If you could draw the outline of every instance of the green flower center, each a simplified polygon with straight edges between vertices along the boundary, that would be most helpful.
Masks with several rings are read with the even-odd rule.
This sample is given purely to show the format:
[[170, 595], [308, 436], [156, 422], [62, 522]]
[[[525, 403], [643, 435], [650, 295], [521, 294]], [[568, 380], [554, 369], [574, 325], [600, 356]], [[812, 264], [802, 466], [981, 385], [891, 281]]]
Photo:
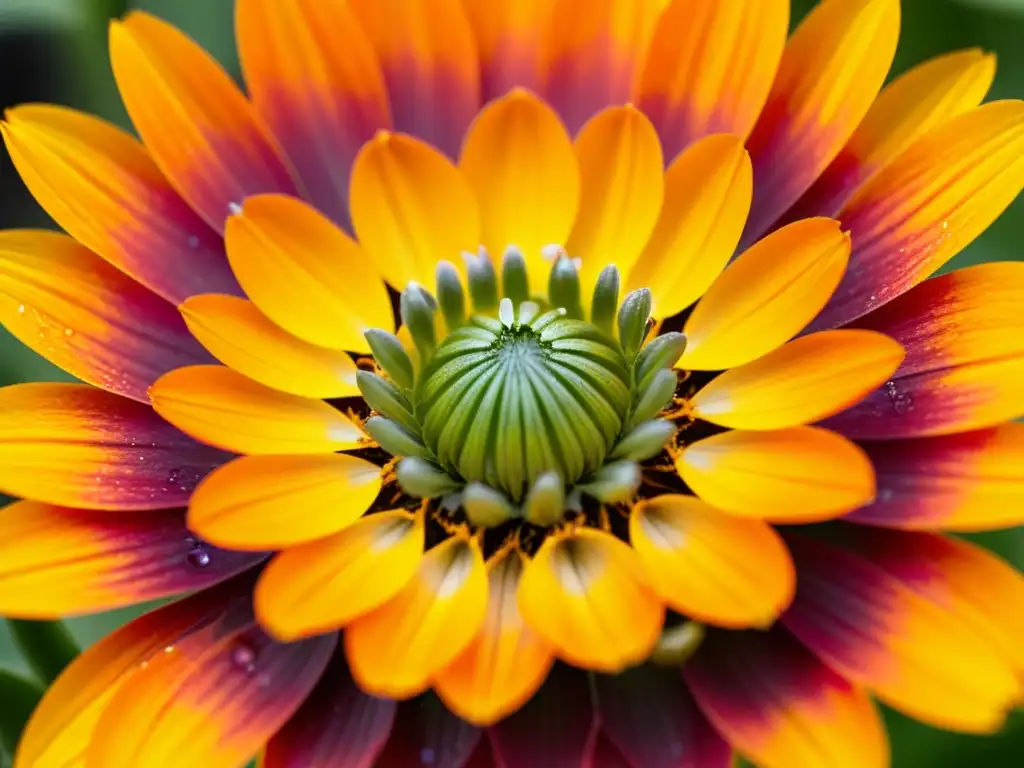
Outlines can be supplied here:
[[641, 483], [640, 462], [660, 452], [675, 430], [672, 423], [655, 416], [672, 401], [677, 381], [672, 367], [684, 349], [681, 333], [664, 334], [645, 346], [644, 340], [651, 328], [649, 292], [636, 290], [618, 306], [618, 272], [611, 266], [600, 275], [587, 314], [582, 305], [576, 264], [561, 252], [555, 255], [546, 297], [529, 297], [525, 262], [513, 247], [504, 254], [500, 296], [497, 276], [487, 255], [467, 256], [467, 285], [473, 309], [468, 313], [462, 280], [452, 264], [441, 263], [437, 277], [437, 298], [413, 284], [401, 295], [401, 314], [419, 359], [415, 364], [396, 336], [375, 329], [367, 334], [376, 362], [386, 377], [360, 372], [359, 383], [365, 399], [375, 412], [365, 427], [383, 448], [400, 459], [395, 473], [403, 490], [412, 496], [443, 499], [448, 506], [462, 506], [473, 525], [490, 528], [520, 516], [537, 525], [555, 525], [587, 495], [607, 504], [631, 500]]

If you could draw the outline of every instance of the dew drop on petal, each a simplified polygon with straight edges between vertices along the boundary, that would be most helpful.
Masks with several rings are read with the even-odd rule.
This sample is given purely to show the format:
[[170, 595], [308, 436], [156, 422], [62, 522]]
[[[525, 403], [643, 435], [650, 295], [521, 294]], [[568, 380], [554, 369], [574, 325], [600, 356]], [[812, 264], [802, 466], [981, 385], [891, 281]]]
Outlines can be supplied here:
[[200, 240], [198, 236], [194, 235], [190, 235], [187, 239], [187, 247], [193, 250], [197, 250], [200, 244]]
[[256, 652], [251, 646], [243, 642], [239, 642], [232, 651], [231, 658], [231, 662], [236, 668], [248, 673], [252, 673], [255, 669]]
[[420, 760], [422, 765], [434, 765], [436, 758], [436, 754], [434, 749], [427, 747], [420, 750]]
[[202, 542], [193, 540], [191, 547], [187, 555], [187, 560], [189, 564], [196, 568], [201, 569], [208, 567], [211, 563], [211, 555]]

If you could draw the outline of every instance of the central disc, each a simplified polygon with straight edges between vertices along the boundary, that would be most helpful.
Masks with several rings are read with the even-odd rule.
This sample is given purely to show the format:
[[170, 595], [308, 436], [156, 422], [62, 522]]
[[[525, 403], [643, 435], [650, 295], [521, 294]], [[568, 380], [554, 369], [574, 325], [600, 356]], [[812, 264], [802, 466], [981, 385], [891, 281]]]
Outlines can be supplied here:
[[621, 433], [631, 405], [630, 372], [618, 344], [590, 322], [565, 318], [564, 312], [551, 311], [525, 322], [476, 315], [441, 341], [415, 392], [415, 414], [424, 440], [445, 470], [467, 482], [477, 481], [503, 491], [513, 500], [520, 501], [534, 480], [544, 472], [556, 471], [568, 485], [600, 468]]

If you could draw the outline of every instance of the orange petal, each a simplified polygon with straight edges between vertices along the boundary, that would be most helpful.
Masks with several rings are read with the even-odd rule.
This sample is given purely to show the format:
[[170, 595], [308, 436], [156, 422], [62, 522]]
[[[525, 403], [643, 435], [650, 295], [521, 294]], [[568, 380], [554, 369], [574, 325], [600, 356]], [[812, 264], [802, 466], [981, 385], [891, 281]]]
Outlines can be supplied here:
[[968, 732], [993, 732], [1001, 727], [1010, 709], [1021, 700], [1019, 669], [1004, 656], [1005, 649], [991, 644], [991, 635], [977, 621], [978, 609], [958, 600], [933, 602], [934, 590], [919, 593], [864, 557], [819, 541], [787, 536], [787, 540], [801, 578], [796, 598], [783, 620], [788, 628], [826, 664], [854, 683], [868, 687], [880, 700], [936, 727]]
[[584, 296], [591, 291], [602, 268], [613, 263], [626, 275], [649, 239], [661, 210], [664, 187], [663, 160], [657, 134], [644, 115], [632, 106], [608, 108], [586, 123], [575, 140], [575, 148], [580, 168], [581, 194], [578, 216], [566, 246], [568, 252], [583, 259], [581, 280]]
[[682, 478], [695, 493], [711, 505], [732, 514], [775, 522], [800, 523], [829, 519], [850, 511], [870, 501], [876, 492], [873, 467], [862, 449], [838, 435], [816, 427], [796, 427], [777, 431], [732, 431], [706, 438], [687, 447], [676, 461], [676, 468]]
[[286, 394], [263, 386], [237, 372], [223, 366], [194, 366], [173, 371], [160, 379], [149, 389], [154, 410], [171, 423], [202, 441], [238, 453], [269, 454], [303, 454], [326, 453], [359, 447], [363, 434], [347, 417], [326, 402]]
[[0, 492], [59, 505], [104, 510], [138, 510], [183, 507], [198, 481], [229, 457], [223, 453], [191, 439], [159, 417], [150, 407], [86, 385], [34, 383], [0, 387]]
[[828, 419], [828, 427], [855, 439], [882, 439], [950, 434], [997, 425], [1024, 414], [1024, 315], [1019, 311], [1024, 298], [1024, 264], [1017, 262], [997, 262], [973, 266], [928, 280], [858, 321], [856, 325], [887, 334], [906, 347], [906, 358], [892, 378], [857, 405]]
[[122, 684], [145, 662], [188, 633], [200, 629], [218, 616], [228, 595], [237, 590], [237, 580], [233, 585], [209, 589], [146, 614], [113, 631], [82, 652], [50, 687], [33, 714], [22, 735], [14, 763], [17, 768], [84, 768], [86, 748], [96, 725], [107, 704]]
[[887, 737], [882, 719], [865, 693], [823, 665], [821, 661], [779, 627], [765, 632], [716, 632], [707, 637], [696, 654], [683, 668], [683, 674], [698, 704], [713, 725], [737, 750], [763, 768], [887, 768], [891, 765]]
[[[551, 27], [535, 27], [533, 34], [543, 38], [547, 44], [544, 57], [544, 96], [557, 111], [571, 133], [576, 133], [585, 122], [602, 109], [627, 102], [637, 79], [658, 18], [668, 0], [556, 0], [550, 4], [550, 13], [535, 17], [537, 24], [549, 22]], [[531, 85], [520, 82], [515, 85]]]
[[194, 340], [170, 304], [121, 273], [69, 237], [51, 231], [11, 230], [0, 233], [0, 323], [24, 344], [58, 366], [90, 384], [146, 403], [146, 389], [161, 375], [180, 366], [208, 362], [210, 358]]
[[289, 548], [278, 554], [264, 570], [255, 592], [255, 606], [262, 625], [283, 642], [341, 628], [388, 602], [406, 586], [416, 573], [422, 557], [424, 530], [421, 517], [402, 511], [390, 511], [367, 515], [338, 533], [320, 540]]
[[250, 104], [225, 71], [205, 52], [181, 31], [149, 14], [136, 11], [110, 25], [110, 54], [115, 79], [131, 120], [161, 171], [196, 211], [220, 232], [233, 204], [239, 206], [247, 196], [264, 192], [296, 193], [295, 186], [275, 144], [258, 121]]
[[748, 363], [779, 347], [803, 329], [825, 304], [842, 277], [850, 251], [850, 236], [841, 232], [838, 223], [829, 219], [811, 219], [795, 223], [773, 233], [739, 256], [713, 284], [687, 320], [684, 329], [688, 345], [677, 367], [693, 370], [719, 370]]
[[487, 103], [518, 86], [539, 92], [544, 81], [548, 39], [537, 31], [549, 29], [555, 4], [548, 0], [462, 0], [474, 34], [480, 61], [482, 103]]
[[654, 589], [673, 610], [703, 622], [730, 627], [769, 626], [789, 604], [793, 597], [796, 575], [785, 546], [770, 525], [758, 520], [747, 520], [726, 516], [695, 497], [667, 494], [636, 504], [630, 518], [630, 540]]
[[222, 241], [177, 194], [138, 141], [120, 129], [90, 115], [54, 105], [24, 105], [7, 110], [0, 128], [12, 160], [26, 186], [55, 221], [79, 242], [128, 275], [173, 303], [201, 292], [237, 293], [238, 287], [225, 259]]
[[955, 537], [921, 532], [908, 532], [859, 527], [849, 541], [851, 547], [921, 596], [952, 613], [975, 628], [1017, 671], [1018, 678], [1024, 683], [1024, 646], [1019, 641], [1024, 631], [1024, 575], [1014, 566], [979, 546]]
[[453, 536], [424, 555], [414, 576], [392, 599], [372, 612], [356, 619], [345, 631], [345, 649], [353, 675], [363, 690], [375, 695], [393, 698], [406, 698], [425, 690], [433, 677], [458, 657], [474, 638], [486, 618], [488, 598], [488, 581], [484, 561], [477, 542]]
[[251, 302], [237, 297], [213, 294], [190, 297], [180, 308], [188, 328], [196, 339], [222, 363], [269, 387], [288, 393], [314, 398], [337, 398], [357, 396], [359, 391], [356, 385], [356, 364], [346, 352], [326, 349], [296, 338], [276, 325]]
[[901, 153], [918, 137], [959, 114], [979, 105], [991, 86], [996, 70], [995, 56], [983, 54], [979, 49], [969, 49], [935, 57], [907, 71], [883, 89], [845, 147], [811, 187], [786, 215], [786, 220], [793, 221], [818, 215], [835, 216], [854, 190]]
[[864, 445], [876, 471], [878, 491], [875, 503], [857, 510], [848, 519], [867, 524], [909, 529], [968, 531], [998, 530], [1024, 524], [1024, 424], [1008, 423], [995, 428], [951, 435], [908, 440], [874, 441]]
[[119, 688], [98, 722], [86, 756], [86, 764], [117, 768], [171, 768], [176, 766], [209, 764], [231, 768], [242, 768], [287, 721], [307, 697], [326, 668], [338, 640], [333, 634], [285, 645], [274, 642], [255, 626], [247, 600], [232, 604], [226, 615], [208, 626], [202, 627], [149, 660]]
[[351, 213], [358, 240], [384, 278], [396, 289], [403, 290], [412, 281], [428, 287], [434, 286], [437, 263], [442, 260], [462, 264], [461, 252], [475, 252], [480, 242], [480, 226], [477, 202], [466, 179], [446, 157], [427, 144], [410, 136], [381, 133], [361, 150], [354, 164], [351, 179]]
[[401, 511], [372, 513], [330, 537], [287, 549], [276, 556], [263, 572], [255, 592], [255, 606], [262, 625], [281, 640], [291, 640], [343, 627], [355, 619], [381, 606], [401, 591], [413, 577], [420, 565], [424, 542], [423, 518]]
[[455, 662], [439, 673], [435, 682], [435, 690], [452, 712], [472, 723], [489, 725], [518, 710], [538, 689], [548, 674], [553, 661], [552, 649], [524, 621], [517, 603], [517, 592], [527, 561], [519, 552], [509, 549], [488, 561], [489, 597], [487, 616], [478, 634]]
[[329, 348], [370, 352], [363, 332], [374, 327], [391, 330], [394, 322], [391, 304], [380, 274], [358, 245], [315, 209], [299, 200], [281, 195], [260, 195], [246, 200], [239, 214], [231, 217], [226, 225], [226, 241], [230, 263], [244, 290], [260, 310], [283, 329], [313, 344]]
[[257, 563], [262, 557], [221, 550], [196, 541], [186, 527], [181, 510], [140, 511], [130, 514], [59, 507], [39, 502], [22, 501], [0, 508], [0, 614], [11, 617], [46, 619], [104, 611], [189, 592], [211, 586]]
[[694, 141], [709, 134], [726, 133], [745, 139], [752, 128], [768, 96], [786, 41], [790, 10], [788, 0], [738, 0], [730, 3], [717, 0], [673, 0], [658, 21], [636, 93], [637, 106], [653, 121], [663, 144], [667, 158], [672, 158]]
[[479, 199], [482, 217], [482, 242], [495, 258], [511, 245], [517, 246], [525, 256], [533, 293], [546, 294], [549, 267], [542, 254], [544, 246], [566, 244], [575, 220], [580, 198], [580, 171], [569, 136], [555, 112], [537, 97], [522, 89], [517, 89], [508, 95], [490, 103], [476, 118], [468, 131], [460, 159], [460, 167]]
[[951, 119], [921, 137], [857, 191], [838, 214], [844, 226], [851, 231], [855, 245], [848, 271], [828, 306], [815, 321], [815, 328], [833, 327], [848, 322], [895, 298], [931, 275], [976, 238], [1007, 208], [1024, 186], [1024, 101], [1004, 101], [989, 103]]
[[329, 535], [351, 524], [370, 507], [381, 488], [381, 470], [377, 465], [346, 454], [327, 454], [320, 456], [247, 456], [236, 459], [209, 475], [196, 489], [190, 501], [188, 526], [207, 541], [235, 550], [263, 551], [283, 548]]
[[[652, 315], [664, 318], [680, 312], [701, 297], [719, 275], [734, 253], [742, 231], [752, 196], [752, 173], [749, 158], [739, 138], [726, 135], [716, 135], [701, 139], [685, 150], [671, 165], [666, 174], [663, 204], [654, 231], [632, 268], [626, 272], [626, 292], [646, 287], [652, 292]], [[701, 179], [701, 184], [694, 184], [693, 179]]]
[[617, 671], [648, 658], [661, 632], [665, 612], [661, 602], [648, 586], [638, 557], [626, 544], [607, 534], [591, 529], [583, 529], [560, 536], [550, 536], [527, 567], [519, 586], [519, 608], [527, 624], [555, 647], [557, 655], [575, 666], [607, 672]]
[[761, 236], [813, 183], [845, 145], [869, 109], [884, 82], [896, 50], [900, 27], [900, 0], [823, 0], [801, 23], [787, 43], [768, 100], [747, 144], [753, 163], [756, 185], [751, 214], [743, 237], [747, 245]]
[[390, 128], [391, 120], [387, 89], [376, 51], [346, 0], [299, 0], [283, 3], [276, 0], [238, 0], [235, 13], [237, 41], [242, 68], [255, 110], [280, 142], [307, 191], [309, 201], [341, 226], [348, 222], [348, 176], [358, 149], [380, 129]]
[[816, 333], [796, 339], [754, 361], [721, 374], [699, 391], [691, 401], [692, 412], [701, 419], [726, 427], [740, 429], [779, 429], [811, 423], [833, 414], [859, 401], [889, 378], [903, 360], [904, 352], [901, 345], [881, 333], [861, 330], [836, 330]]
[[[349, 0], [349, 4], [377, 52], [386, 82], [395, 128], [422, 138], [454, 159], [464, 132], [480, 105], [480, 78], [476, 45], [468, 18], [459, 0], [392, 0], [387, 4], [372, 0]], [[339, 50], [348, 55], [347, 45]]]

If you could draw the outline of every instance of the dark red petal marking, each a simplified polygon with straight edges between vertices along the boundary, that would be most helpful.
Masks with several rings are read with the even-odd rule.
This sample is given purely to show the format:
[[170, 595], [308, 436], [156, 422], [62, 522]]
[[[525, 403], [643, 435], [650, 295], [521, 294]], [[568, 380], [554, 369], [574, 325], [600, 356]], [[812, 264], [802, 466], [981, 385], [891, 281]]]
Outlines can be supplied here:
[[481, 730], [462, 720], [448, 711], [432, 692], [399, 704], [390, 738], [374, 768], [466, 768], [481, 740]]

